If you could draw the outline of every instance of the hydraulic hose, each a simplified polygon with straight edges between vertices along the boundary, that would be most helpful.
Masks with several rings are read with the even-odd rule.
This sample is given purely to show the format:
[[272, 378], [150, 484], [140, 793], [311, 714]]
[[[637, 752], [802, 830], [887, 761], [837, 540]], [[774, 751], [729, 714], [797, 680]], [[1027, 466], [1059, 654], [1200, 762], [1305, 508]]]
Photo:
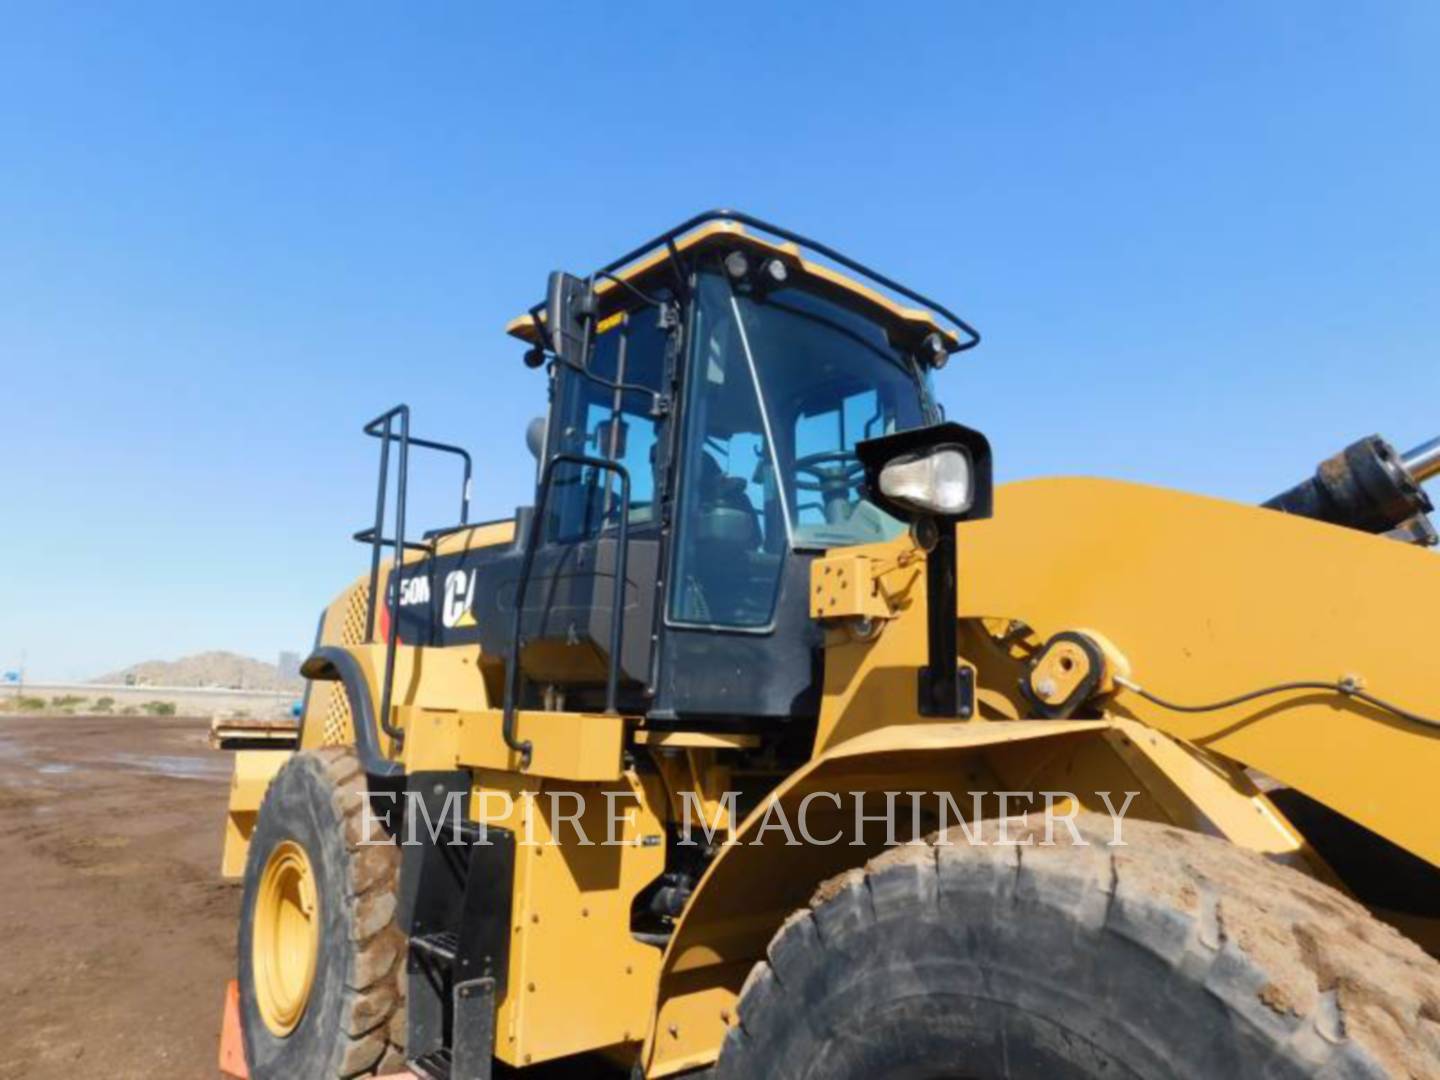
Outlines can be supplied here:
[[1190, 714], [1218, 711], [1261, 698], [1282, 693], [1308, 690], [1333, 693], [1357, 700], [1418, 726], [1440, 729], [1440, 720], [1410, 711], [1362, 689], [1358, 680], [1348, 678], [1339, 681], [1303, 680], [1285, 682], [1264, 687], [1226, 699], [1204, 704], [1182, 704], [1173, 702], [1151, 692], [1128, 678], [1116, 675], [1113, 680], [1119, 685], [1156, 705], [1169, 711]]

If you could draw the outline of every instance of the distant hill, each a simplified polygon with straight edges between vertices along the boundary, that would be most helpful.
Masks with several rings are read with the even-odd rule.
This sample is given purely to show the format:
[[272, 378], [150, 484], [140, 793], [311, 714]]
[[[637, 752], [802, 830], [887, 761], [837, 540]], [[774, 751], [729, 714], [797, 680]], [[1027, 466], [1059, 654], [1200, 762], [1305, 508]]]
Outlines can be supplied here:
[[92, 679], [92, 683], [115, 684], [135, 683], [145, 685], [184, 687], [216, 687], [258, 690], [299, 690], [304, 684], [298, 677], [283, 677], [275, 664], [229, 652], [213, 651], [201, 653], [171, 661], [153, 660], [144, 662]]

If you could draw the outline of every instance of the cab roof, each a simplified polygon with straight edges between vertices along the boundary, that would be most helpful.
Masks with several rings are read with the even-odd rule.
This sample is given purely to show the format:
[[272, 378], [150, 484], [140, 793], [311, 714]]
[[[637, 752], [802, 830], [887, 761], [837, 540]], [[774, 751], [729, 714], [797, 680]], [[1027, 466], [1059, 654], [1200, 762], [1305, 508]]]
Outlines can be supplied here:
[[[673, 280], [672, 258], [717, 247], [728, 251], [740, 246], [764, 257], [781, 257], [792, 271], [799, 271], [809, 286], [894, 328], [909, 328], [916, 339], [938, 332], [946, 353], [958, 352], [978, 344], [979, 334], [973, 327], [941, 305], [877, 273], [830, 248], [738, 211], [718, 210], [700, 214], [606, 266], [594, 276], [600, 319], [635, 306], [634, 295], [625, 285], [641, 289], [652, 280]], [[536, 323], [544, 318], [542, 303], [507, 323], [505, 332], [532, 345], [540, 339]]]

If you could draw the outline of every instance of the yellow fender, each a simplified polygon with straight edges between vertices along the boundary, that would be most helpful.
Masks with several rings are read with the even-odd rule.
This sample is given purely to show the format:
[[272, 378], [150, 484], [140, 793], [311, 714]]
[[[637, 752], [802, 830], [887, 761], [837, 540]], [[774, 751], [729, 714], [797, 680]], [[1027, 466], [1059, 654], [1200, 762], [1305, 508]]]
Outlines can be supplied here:
[[[853, 792], [867, 792], [864, 813], [877, 817], [885, 811], [886, 793], [894, 792], [901, 825], [915, 817], [908, 791], [925, 792], [916, 831], [922, 835], [936, 827], [937, 793], [949, 793], [968, 819], [975, 793], [982, 793], [986, 817], [998, 812], [997, 792], [1053, 792], [1057, 815], [1078, 806], [1106, 813], [1105, 793], [1118, 811], [1133, 791], [1125, 816], [1166, 822], [1227, 837], [1250, 848], [1288, 859], [1303, 855], [1302, 841], [1240, 770], [1123, 718], [1086, 721], [975, 721], [909, 723], [874, 729], [837, 744], [785, 780], [741, 825], [703, 875], [663, 957], [654, 1022], [644, 1052], [648, 1076], [665, 1076], [714, 1061], [746, 976], [786, 917], [808, 902], [817, 886], [884, 850], [883, 824], [869, 823], [864, 841], [855, 845]], [[821, 841], [843, 831], [842, 842], [827, 845], [807, 842], [798, 832], [799, 813], [808, 798], [809, 835]], [[800, 843], [792, 845], [778, 822], [783, 815]], [[1006, 809], [1018, 817], [1027, 807], [1013, 799]], [[838, 808], [825, 792], [845, 793]], [[1029, 810], [1044, 810], [1039, 800]]]

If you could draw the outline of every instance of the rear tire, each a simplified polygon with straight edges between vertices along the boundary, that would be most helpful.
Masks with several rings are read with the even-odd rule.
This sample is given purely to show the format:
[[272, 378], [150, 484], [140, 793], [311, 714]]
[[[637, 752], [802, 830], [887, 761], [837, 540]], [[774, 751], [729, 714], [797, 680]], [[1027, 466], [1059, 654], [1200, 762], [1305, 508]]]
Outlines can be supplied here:
[[[1071, 845], [1065, 827], [1056, 828], [1056, 846], [998, 846], [995, 822], [983, 826], [987, 846], [969, 845], [958, 828], [944, 836], [951, 845], [899, 848], [822, 886], [810, 905], [789, 917], [745, 985], [716, 1070], [718, 1080], [814, 1080], [1103, 1077], [1440, 1077], [1440, 964], [1333, 889], [1219, 840], [1139, 821], [1124, 824], [1125, 847], [1109, 847], [1110, 822], [1081, 815], [1080, 827], [1091, 846]], [[1044, 833], [1011, 824], [1010, 839], [1040, 844]]]
[[[345, 747], [299, 752], [275, 776], [263, 801], [247, 858], [239, 940], [240, 1009], [247, 1064], [254, 1080], [342, 1080], [397, 1071], [404, 1067], [405, 939], [395, 922], [400, 851], [379, 824], [365, 815], [366, 778], [354, 753]], [[256, 913], [272, 902], [263, 898], [276, 875], [266, 871], [278, 859], [306, 865], [313, 882], [304, 892], [315, 900], [315, 951], [309, 988], [297, 1019], [287, 1032], [276, 1020], [275, 992], [267, 988], [265, 941], [273, 933]]]

